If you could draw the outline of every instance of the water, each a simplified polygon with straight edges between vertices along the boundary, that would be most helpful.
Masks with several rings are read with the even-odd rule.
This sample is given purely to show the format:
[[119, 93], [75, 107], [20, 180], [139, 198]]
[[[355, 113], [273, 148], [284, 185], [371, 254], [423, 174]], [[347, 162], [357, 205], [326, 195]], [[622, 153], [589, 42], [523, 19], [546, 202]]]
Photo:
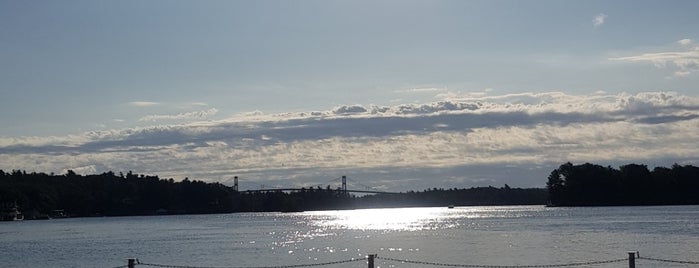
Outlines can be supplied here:
[[[548, 208], [540, 206], [515, 206], [511, 207], [479, 207], [383, 209], [290, 213], [256, 213], [205, 215], [61, 219], [42, 221], [0, 222], [0, 261], [3, 267], [113, 267], [126, 264], [126, 259], [132, 257], [148, 263], [200, 266], [264, 266], [326, 262], [359, 258], [376, 253], [379, 257], [458, 264], [516, 265], [553, 264], [626, 258], [629, 250], [640, 251], [641, 256], [694, 261], [699, 260], [699, 206], [647, 207]], [[432, 267], [377, 259], [377, 267]], [[645, 261], [639, 261], [638, 267], [693, 267]], [[321, 267], [367, 267], [363, 261]], [[627, 267], [624, 262], [590, 267]]]

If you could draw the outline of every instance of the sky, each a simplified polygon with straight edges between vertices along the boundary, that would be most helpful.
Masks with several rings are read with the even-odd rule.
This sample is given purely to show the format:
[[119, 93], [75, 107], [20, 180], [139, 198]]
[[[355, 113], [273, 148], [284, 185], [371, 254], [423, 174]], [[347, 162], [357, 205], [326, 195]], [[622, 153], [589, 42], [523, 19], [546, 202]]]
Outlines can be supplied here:
[[129, 171], [180, 180], [186, 178], [231, 184], [233, 176], [240, 176], [242, 189], [256, 189], [263, 185], [288, 187], [326, 184], [345, 174], [351, 181], [350, 188], [367, 187], [395, 191], [486, 186], [544, 187], [547, 175], [561, 164], [589, 162], [614, 167], [630, 163], [648, 164], [650, 168], [678, 163], [696, 165], [699, 152], [699, 24], [698, 1], [163, 1], [0, 1], [0, 170], [16, 169], [61, 174], [70, 169], [82, 174]]

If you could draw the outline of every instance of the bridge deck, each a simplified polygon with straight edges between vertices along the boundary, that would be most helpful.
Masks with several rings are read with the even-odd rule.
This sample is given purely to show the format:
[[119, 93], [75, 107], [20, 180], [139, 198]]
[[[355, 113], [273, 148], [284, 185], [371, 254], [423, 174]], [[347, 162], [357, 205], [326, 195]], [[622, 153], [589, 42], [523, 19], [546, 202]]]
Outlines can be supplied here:
[[[267, 189], [247, 190], [240, 191], [243, 192], [260, 193], [282, 191], [282, 192], [297, 191], [299, 192], [303, 190], [306, 191], [316, 190], [318, 189], [313, 189], [291, 188], [275, 188], [273, 189]], [[370, 190], [349, 190], [349, 189], [345, 191], [347, 192], [354, 193], [359, 193], [382, 194], [400, 194], [397, 192], [374, 191]], [[331, 191], [342, 192], [342, 190], [332, 189], [329, 190]], [[327, 189], [320, 189], [323, 191], [327, 191]]]

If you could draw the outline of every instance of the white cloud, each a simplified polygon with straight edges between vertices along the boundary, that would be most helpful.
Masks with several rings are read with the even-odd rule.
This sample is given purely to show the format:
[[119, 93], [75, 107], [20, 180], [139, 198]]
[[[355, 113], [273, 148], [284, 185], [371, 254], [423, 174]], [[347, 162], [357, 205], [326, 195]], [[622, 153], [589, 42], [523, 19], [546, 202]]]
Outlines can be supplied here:
[[402, 89], [394, 91], [394, 93], [427, 93], [444, 92], [448, 90], [447, 88], [425, 87], [427, 88], [416, 88]]
[[152, 122], [164, 120], [199, 120], [207, 118], [214, 115], [218, 113], [218, 111], [216, 108], [213, 108], [206, 110], [189, 112], [172, 115], [151, 115], [145, 116], [139, 119], [139, 121]]
[[685, 77], [695, 72], [699, 71], [699, 47], [689, 47], [691, 44], [691, 40], [687, 39], [684, 39], [677, 42], [685, 46], [685, 51], [673, 51], [659, 52], [645, 53], [638, 55], [622, 57], [610, 58], [609, 60], [615, 61], [638, 62], [649, 62], [654, 64], [658, 68], [670, 68], [675, 69], [674, 74], [675, 77]]
[[93, 165], [88, 165], [90, 166], [86, 166], [70, 168], [63, 170], [62, 171], [60, 174], [65, 174], [69, 171], [67, 170], [71, 170], [77, 174], [86, 175], [93, 174], [97, 173], [97, 170], [95, 166]]
[[682, 40], [678, 40], [677, 43], [683, 46], [688, 46], [692, 44], [694, 42], [690, 39], [680, 39]]
[[147, 107], [160, 105], [161, 104], [157, 102], [143, 101], [135, 101], [127, 103], [129, 105], [139, 107]]
[[674, 72], [673, 76], [676, 77], [686, 77], [690, 75], [692, 73], [689, 71], [678, 71]]
[[601, 26], [604, 24], [607, 17], [607, 15], [602, 13], [601, 13], [597, 15], [592, 19], [593, 26], [596, 28]]
[[[261, 180], [272, 180], [280, 184], [302, 184], [314, 179], [324, 182], [330, 174], [363, 174], [397, 187], [403, 179], [397, 176], [425, 176], [433, 179], [437, 172], [444, 181], [440, 186], [453, 187], [449, 183], [467, 183], [504, 182], [517, 186], [542, 186], [547, 172], [566, 161], [608, 164], [630, 161], [671, 163], [694, 161], [699, 153], [699, 147], [694, 146], [699, 139], [699, 98], [668, 92], [651, 92], [636, 94], [606, 94], [601, 92], [585, 95], [572, 95], [559, 92], [528, 93], [475, 97], [468, 95], [461, 99], [429, 103], [386, 106], [347, 105], [324, 111], [267, 115], [260, 112], [224, 120], [89, 132], [74, 136], [0, 138], [0, 169], [26, 169], [30, 171], [58, 172], [85, 167], [96, 172], [129, 170], [168, 177], [225, 181], [234, 175]], [[415, 177], [399, 187], [413, 189], [431, 181]], [[524, 175], [513, 180], [504, 170], [503, 166], [513, 167], [506, 171]], [[478, 178], [470, 176], [472, 170], [484, 171]]]

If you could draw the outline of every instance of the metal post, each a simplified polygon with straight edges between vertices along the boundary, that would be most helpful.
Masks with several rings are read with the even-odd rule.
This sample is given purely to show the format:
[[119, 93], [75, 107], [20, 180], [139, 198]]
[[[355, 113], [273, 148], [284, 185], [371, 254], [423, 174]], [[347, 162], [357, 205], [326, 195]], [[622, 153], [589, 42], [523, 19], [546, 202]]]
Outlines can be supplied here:
[[239, 191], [238, 180], [238, 176], [234, 176], [234, 191], [238, 192]]
[[135, 268], [136, 263], [136, 259], [132, 258], [130, 258], [129, 260], [128, 258], [128, 263], [127, 267], [130, 268]]
[[374, 260], [376, 256], [376, 254], [369, 254], [368, 257], [368, 268], [374, 268]]
[[628, 252], [629, 268], [635, 268], [635, 256], [636, 252]]

